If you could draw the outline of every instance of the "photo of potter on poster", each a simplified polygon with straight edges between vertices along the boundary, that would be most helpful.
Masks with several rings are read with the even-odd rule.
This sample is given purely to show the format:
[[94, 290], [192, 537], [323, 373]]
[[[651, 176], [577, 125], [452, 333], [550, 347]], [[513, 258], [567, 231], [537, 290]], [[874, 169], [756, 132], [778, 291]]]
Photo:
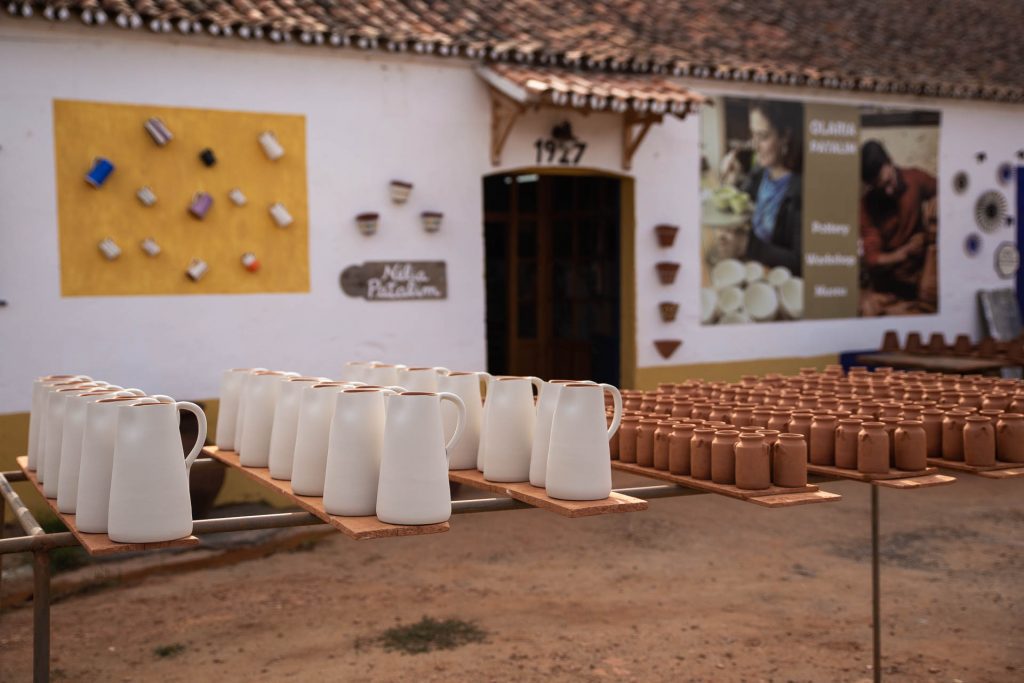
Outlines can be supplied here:
[[796, 101], [719, 97], [702, 114], [701, 223], [702, 263], [702, 324], [716, 324], [937, 313], [937, 176], [939, 112], [884, 109]]

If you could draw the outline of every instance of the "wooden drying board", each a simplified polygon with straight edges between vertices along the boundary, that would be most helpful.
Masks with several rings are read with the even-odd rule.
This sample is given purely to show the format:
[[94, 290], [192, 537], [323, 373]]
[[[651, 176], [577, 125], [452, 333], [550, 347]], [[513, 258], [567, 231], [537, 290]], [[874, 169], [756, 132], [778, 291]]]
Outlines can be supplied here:
[[331, 515], [324, 510], [322, 497], [301, 496], [293, 493], [290, 481], [278, 480], [271, 477], [268, 468], [254, 468], [241, 466], [238, 454], [232, 451], [222, 451], [213, 446], [202, 449], [205, 454], [241, 472], [249, 478], [287, 497], [300, 507], [336, 528], [346, 535], [357, 540], [402, 536], [412, 536], [447, 532], [450, 527], [448, 522], [425, 525], [393, 525], [382, 522], [374, 516], [350, 517]]
[[995, 465], [982, 467], [969, 465], [962, 461], [950, 461], [939, 458], [928, 458], [927, 463], [937, 467], [979, 475], [987, 478], [1000, 479], [1013, 478], [1024, 476], [1024, 464], [1020, 463], [999, 462]]
[[954, 477], [938, 474], [936, 467], [931, 467], [918, 471], [904, 471], [891, 469], [886, 473], [878, 473], [874, 474], [862, 473], [856, 470], [823, 465], [817, 465], [808, 463], [807, 468], [808, 472], [821, 475], [870, 483], [891, 488], [903, 489], [929, 487], [950, 484], [956, 481]]
[[518, 483], [492, 482], [485, 480], [482, 473], [475, 469], [449, 471], [450, 481], [495, 493], [504, 494], [518, 501], [554, 512], [563, 516], [574, 518], [607, 514], [612, 513], [641, 511], [648, 509], [648, 501], [613, 492], [607, 499], [593, 501], [573, 501], [556, 499], [548, 496], [543, 488], [534, 486], [527, 482]]
[[614, 469], [674, 483], [690, 488], [723, 495], [769, 507], [783, 507], [822, 502], [831, 502], [841, 499], [840, 495], [822, 491], [815, 485], [808, 484], [804, 487], [792, 488], [773, 486], [768, 489], [753, 491], [741, 489], [733, 485], [718, 484], [708, 480], [697, 479], [690, 476], [673, 474], [667, 471], [620, 461], [611, 461]]
[[34, 471], [29, 470], [27, 466], [28, 456], [20, 456], [15, 459], [18, 465], [46, 503], [67, 527], [87, 552], [92, 556], [99, 556], [130, 552], [137, 552], [158, 549], [195, 546], [199, 544], [199, 539], [194, 536], [190, 536], [172, 541], [153, 543], [118, 543], [113, 541], [105, 534], [80, 532], [75, 522], [75, 515], [62, 513], [57, 508], [56, 500], [46, 497]]

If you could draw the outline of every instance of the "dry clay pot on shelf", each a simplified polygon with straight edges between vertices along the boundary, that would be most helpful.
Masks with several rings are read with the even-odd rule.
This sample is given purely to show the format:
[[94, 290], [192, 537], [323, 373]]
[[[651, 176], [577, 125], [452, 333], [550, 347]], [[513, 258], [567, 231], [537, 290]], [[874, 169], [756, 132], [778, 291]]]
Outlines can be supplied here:
[[661, 285], [669, 285], [673, 284], [681, 265], [677, 262], [663, 261], [655, 265]]

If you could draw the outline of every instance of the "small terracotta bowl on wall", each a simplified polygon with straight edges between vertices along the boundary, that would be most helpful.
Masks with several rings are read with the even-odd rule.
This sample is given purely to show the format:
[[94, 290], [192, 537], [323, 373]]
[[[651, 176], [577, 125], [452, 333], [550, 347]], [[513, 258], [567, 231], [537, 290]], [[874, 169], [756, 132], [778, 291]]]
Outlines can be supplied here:
[[655, 226], [655, 231], [657, 238], [660, 247], [667, 248], [673, 246], [677, 234], [679, 230], [679, 226], [664, 224]]
[[677, 274], [680, 267], [680, 263], [664, 261], [656, 264], [656, 268], [661, 284], [670, 285], [674, 283]]
[[670, 358], [682, 343], [682, 340], [655, 340], [654, 344], [660, 355], [665, 359]]
[[676, 318], [679, 307], [679, 304], [675, 302], [659, 302], [659, 310], [662, 322], [673, 322]]

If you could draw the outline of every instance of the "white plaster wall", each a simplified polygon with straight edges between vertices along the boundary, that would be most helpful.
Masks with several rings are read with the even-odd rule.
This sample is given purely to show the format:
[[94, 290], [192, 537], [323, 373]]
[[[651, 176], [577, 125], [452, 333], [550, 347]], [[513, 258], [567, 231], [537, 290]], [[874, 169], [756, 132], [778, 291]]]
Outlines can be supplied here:
[[[389, 56], [358, 51], [249, 44], [233, 39], [180, 38], [24, 21], [0, 26], [0, 296], [11, 304], [0, 312], [0, 412], [26, 410], [31, 377], [49, 372], [76, 371], [181, 397], [214, 397], [222, 368], [254, 364], [336, 376], [343, 360], [360, 358], [475, 369], [486, 365], [481, 178], [491, 172], [536, 166], [533, 142], [567, 114], [546, 110], [523, 117], [508, 140], [500, 168], [489, 163], [490, 113], [486, 89], [467, 61]], [[52, 137], [51, 103], [54, 97], [304, 114], [307, 122], [311, 293], [296, 295], [113, 297], [60, 298]], [[932, 316], [704, 327], [699, 324], [699, 122], [695, 117], [654, 127], [635, 156], [638, 363], [640, 367], [821, 354], [875, 346], [886, 329], [977, 333], [976, 289], [1010, 285], [993, 273], [991, 255], [996, 243], [1014, 235], [984, 236], [984, 253], [973, 261], [963, 257], [962, 238], [973, 229], [973, 201], [982, 188], [995, 187], [995, 167], [1024, 145], [1024, 107], [901, 98], [845, 98], [804, 90], [802, 98], [937, 108], [943, 112], [940, 152], [940, 315]], [[369, 303], [344, 296], [336, 281], [342, 268], [368, 259], [447, 259], [448, 301]], [[581, 167], [622, 174], [620, 118], [611, 114], [569, 115], [577, 135], [589, 145]], [[670, 295], [658, 281], [652, 264], [669, 254], [684, 265]], [[387, 181], [395, 177], [416, 183], [410, 203], [396, 208], [387, 199]], [[353, 215], [370, 209], [382, 213], [381, 230], [369, 240], [354, 229]], [[663, 221], [683, 226], [672, 250], [658, 248], [651, 228]], [[429, 236], [419, 228], [419, 212], [427, 208], [445, 212], [442, 232]], [[651, 341], [677, 337], [686, 343], [670, 360], [661, 360]], [[788, 97], [796, 91], [732, 85], [720, 92]], [[972, 173], [972, 189], [960, 197], [951, 192], [951, 175], [962, 168]], [[661, 323], [656, 302], [677, 299], [682, 306], [675, 324]], [[699, 91], [715, 94], [715, 84], [692, 82]], [[978, 149], [990, 153], [984, 166], [973, 161]], [[1003, 188], [1012, 206], [1014, 188]]]
[[[466, 63], [439, 59], [387, 59], [355, 51], [250, 45], [236, 39], [168, 38], [111, 29], [80, 29], [25, 21], [0, 27], [0, 293], [10, 304], [0, 311], [0, 413], [28, 409], [31, 378], [44, 373], [74, 371], [182, 398], [216, 396], [222, 368], [257, 365], [337, 376], [344, 360], [362, 358], [473, 369], [485, 366], [481, 175], [486, 171], [489, 128], [486, 92]], [[293, 113], [306, 115], [311, 292], [306, 294], [61, 298], [59, 286], [51, 101], [60, 98]], [[445, 301], [369, 303], [343, 295], [337, 280], [343, 267], [369, 259], [447, 259], [450, 297]], [[372, 209], [381, 212], [381, 227], [374, 238], [363, 238], [354, 227], [354, 214]], [[396, 177], [416, 183], [410, 202], [398, 208], [389, 202], [387, 182]], [[443, 230], [429, 235], [420, 228], [419, 213], [428, 208], [445, 212]]]

